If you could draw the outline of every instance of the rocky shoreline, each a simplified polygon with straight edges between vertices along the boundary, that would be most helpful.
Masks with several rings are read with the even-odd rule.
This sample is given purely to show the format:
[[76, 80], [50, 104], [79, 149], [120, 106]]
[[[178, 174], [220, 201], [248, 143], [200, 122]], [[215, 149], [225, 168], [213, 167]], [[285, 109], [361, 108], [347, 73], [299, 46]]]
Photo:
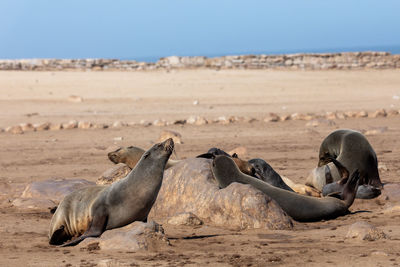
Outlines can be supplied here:
[[140, 62], [133, 60], [105, 59], [18, 59], [12, 60], [0, 59], [0, 70], [39, 71], [83, 70], [86, 71], [125, 71], [146, 70], [195, 69], [199, 68], [220, 69], [274, 69], [297, 70], [316, 70], [339, 69], [400, 69], [400, 54], [392, 54], [388, 52], [345, 52], [343, 53], [298, 54], [274, 55], [235, 55], [210, 58], [202, 56], [186, 57], [173, 56], [161, 58], [156, 62]]

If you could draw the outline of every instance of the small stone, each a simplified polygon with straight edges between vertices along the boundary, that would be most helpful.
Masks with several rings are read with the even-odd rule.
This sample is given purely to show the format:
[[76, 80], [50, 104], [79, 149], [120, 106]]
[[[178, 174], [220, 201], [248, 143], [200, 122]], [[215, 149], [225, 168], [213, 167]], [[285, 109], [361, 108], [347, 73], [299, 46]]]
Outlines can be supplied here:
[[277, 122], [281, 119], [280, 118], [276, 113], [269, 113], [269, 115], [268, 116], [264, 118], [264, 122]]
[[22, 129], [22, 127], [18, 125], [19, 126], [11, 126], [6, 128], [5, 131], [13, 134], [22, 134], [25, 132]]
[[122, 141], [123, 139], [123, 137], [114, 137], [113, 140], [116, 141]]
[[83, 102], [83, 98], [79, 96], [74, 95], [70, 95], [68, 99], [68, 101], [76, 103]]
[[180, 225], [195, 226], [202, 225], [203, 223], [203, 221], [199, 219], [196, 215], [190, 212], [185, 212], [176, 215], [168, 219], [167, 223], [174, 225]]
[[158, 140], [160, 142], [162, 142], [166, 140], [167, 139], [172, 138], [175, 144], [183, 144], [182, 139], [182, 137], [180, 133], [173, 131], [169, 130], [165, 130], [163, 131], [162, 131]]
[[154, 121], [153, 124], [155, 126], [160, 126], [158, 127], [164, 126], [168, 125], [167, 124], [165, 120], [161, 119], [158, 119]]
[[30, 123], [21, 123], [20, 125], [21, 129], [25, 132], [31, 131], [35, 131], [35, 127]]
[[203, 117], [198, 116], [197, 118], [196, 116], [196, 120], [194, 124], [199, 126], [202, 125], [208, 124], [208, 121]]
[[78, 122], [76, 120], [72, 120], [66, 123], [63, 123], [62, 126], [63, 129], [73, 129], [78, 127]]
[[50, 126], [49, 130], [55, 131], [56, 130], [61, 130], [63, 126], [62, 125], [61, 123], [52, 123]]
[[372, 118], [385, 117], [387, 116], [387, 114], [385, 110], [386, 109], [378, 109], [380, 110], [376, 110], [375, 112], [368, 114], [368, 117]]
[[199, 101], [198, 100], [194, 100], [196, 101], [193, 101], [193, 105], [199, 105]]
[[390, 110], [387, 112], [387, 116], [390, 117], [396, 116], [399, 115], [399, 111], [395, 110]]
[[230, 123], [229, 118], [228, 120], [225, 116], [221, 116], [219, 117], [215, 120], [218, 124], [219, 123], [225, 125]]
[[123, 127], [128, 125], [124, 122], [119, 121], [115, 121], [112, 125], [113, 128], [118, 128]]
[[93, 128], [98, 129], [105, 129], [109, 128], [109, 125], [104, 123], [95, 123], [93, 126]]
[[283, 115], [281, 116], [280, 117], [280, 121], [285, 121], [290, 120], [291, 116], [289, 115]]
[[333, 120], [337, 119], [337, 114], [334, 112], [326, 112], [325, 117], [325, 118], [329, 120]]
[[375, 241], [381, 239], [387, 239], [388, 237], [383, 231], [368, 223], [363, 221], [359, 221], [351, 225], [348, 232], [346, 236], [346, 238], [356, 239], [358, 240]]
[[372, 127], [369, 129], [364, 131], [364, 134], [368, 136], [369, 135], [375, 135], [383, 133], [387, 131], [388, 127], [384, 126], [386, 127]]
[[40, 131], [49, 130], [51, 125], [51, 123], [48, 122], [36, 124], [33, 125], [36, 131]]
[[148, 121], [144, 120], [142, 120], [138, 123], [141, 125], [147, 127], [152, 125], [152, 123]]
[[91, 122], [81, 121], [78, 123], [78, 128], [83, 129], [88, 129], [92, 127], [92, 123]]
[[356, 112], [355, 117], [356, 118], [363, 118], [368, 117], [368, 112], [364, 111], [358, 111], [360, 112]]

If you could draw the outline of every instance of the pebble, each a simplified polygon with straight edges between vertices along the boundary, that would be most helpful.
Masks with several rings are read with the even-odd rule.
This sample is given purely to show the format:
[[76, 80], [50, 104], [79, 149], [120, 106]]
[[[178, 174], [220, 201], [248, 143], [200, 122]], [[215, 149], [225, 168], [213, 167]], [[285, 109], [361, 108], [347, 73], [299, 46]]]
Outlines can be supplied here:
[[49, 130], [51, 125], [51, 123], [48, 122], [36, 124], [33, 125], [36, 131], [40, 131]]
[[116, 141], [122, 141], [123, 139], [123, 137], [114, 137], [113, 140]]
[[368, 241], [375, 241], [381, 239], [387, 239], [388, 237], [382, 230], [368, 223], [363, 221], [359, 221], [351, 225], [346, 236], [346, 238], [350, 239], [354, 239]]
[[19, 125], [24, 132], [33, 131], [35, 131], [35, 127], [30, 123], [22, 123]]
[[6, 128], [5, 131], [13, 134], [23, 134], [24, 132], [21, 127], [22, 126], [17, 125], [19, 126], [11, 126]]
[[79, 96], [74, 95], [70, 95], [68, 98], [68, 101], [76, 103], [83, 102], [83, 98]]
[[72, 120], [66, 123], [63, 123], [62, 126], [63, 129], [73, 129], [78, 127], [78, 122], [76, 120]]
[[78, 128], [83, 129], [88, 129], [92, 127], [92, 123], [91, 122], [81, 121], [78, 123]]

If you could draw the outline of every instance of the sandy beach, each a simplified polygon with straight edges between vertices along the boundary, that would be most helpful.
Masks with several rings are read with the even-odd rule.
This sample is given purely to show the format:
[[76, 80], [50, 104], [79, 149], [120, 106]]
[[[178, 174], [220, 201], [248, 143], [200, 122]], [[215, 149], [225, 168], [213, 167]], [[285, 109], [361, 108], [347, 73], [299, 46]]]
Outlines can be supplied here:
[[[279, 173], [303, 184], [311, 169], [317, 166], [319, 145], [331, 131], [341, 128], [349, 128], [361, 131], [380, 129], [367, 136], [378, 157], [381, 180], [385, 183], [400, 183], [400, 115], [372, 118], [368, 117], [358, 118], [334, 119], [331, 124], [323, 121], [314, 126], [307, 126], [307, 120], [293, 120], [264, 123], [264, 119], [270, 112], [282, 115], [353, 111], [400, 110], [400, 70], [372, 70], [290, 71], [268, 70], [223, 70], [199, 69], [188, 70], [120, 72], [116, 71], [68, 72], [0, 71], [0, 128], [26, 123], [62, 123], [72, 120], [111, 124], [117, 121], [131, 123], [131, 126], [102, 129], [80, 129], [28, 132], [22, 134], [0, 133], [0, 266], [93, 266], [110, 263], [104, 266], [279, 266], [387, 266], [398, 265], [400, 261], [400, 211], [386, 212], [392, 204], [381, 198], [370, 200], [356, 200], [350, 211], [364, 211], [332, 220], [313, 223], [295, 223], [293, 230], [275, 230], [259, 229], [236, 231], [205, 225], [198, 227], [163, 225], [171, 245], [134, 253], [90, 251], [77, 247], [59, 248], [49, 245], [47, 236], [51, 215], [48, 211], [32, 211], [15, 207], [11, 204], [29, 182], [60, 178], [80, 178], [95, 182], [103, 172], [114, 165], [107, 159], [107, 153], [121, 146], [135, 146], [148, 148], [157, 141], [162, 130], [172, 130], [180, 133], [184, 142], [176, 145], [176, 158], [183, 159], [193, 157], [215, 146], [228, 151], [240, 146], [247, 148], [245, 159], [263, 158]], [[210, 120], [223, 116], [254, 117], [254, 122], [239, 121], [227, 124], [145, 126], [139, 124], [142, 119], [151, 122], [158, 119], [169, 121], [185, 119], [191, 116], [201, 116]], [[373, 241], [350, 240], [345, 238], [351, 224], [359, 221], [366, 221], [383, 230], [390, 238]], [[77, 96], [81, 101], [73, 101], [72, 96]], [[186, 238], [200, 235], [203, 238]]]

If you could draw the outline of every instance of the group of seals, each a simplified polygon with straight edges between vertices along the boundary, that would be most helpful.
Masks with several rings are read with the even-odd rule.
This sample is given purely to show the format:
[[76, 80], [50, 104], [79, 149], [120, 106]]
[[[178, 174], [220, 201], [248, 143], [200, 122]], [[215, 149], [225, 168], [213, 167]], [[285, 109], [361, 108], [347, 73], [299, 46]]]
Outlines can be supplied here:
[[324, 139], [320, 147], [318, 167], [314, 170], [308, 178], [305, 184], [310, 185], [323, 192], [324, 195], [342, 190], [349, 173], [353, 173], [356, 169], [360, 171], [360, 185], [357, 190], [356, 198], [361, 198], [366, 199], [373, 198], [379, 195], [383, 185], [380, 179], [378, 168], [378, 163], [376, 154], [372, 147], [364, 135], [357, 131], [346, 129], [341, 129], [333, 132]]
[[301, 195], [281, 188], [275, 187], [266, 182], [243, 173], [239, 170], [233, 160], [229, 157], [222, 155], [217, 157], [213, 160], [212, 167], [212, 171], [221, 188], [225, 188], [230, 184], [234, 182], [249, 184], [266, 194], [276, 201], [285, 212], [295, 220], [303, 222], [316, 221], [326, 219], [333, 219], [339, 216], [345, 215], [349, 213], [348, 209], [354, 201], [357, 186], [359, 179], [359, 172], [355, 171], [347, 181], [343, 191], [341, 195], [335, 197], [331, 196], [319, 198]]
[[[49, 234], [50, 244], [66, 246], [76, 245], [87, 237], [98, 237], [106, 230], [124, 226], [137, 220], [146, 220], [148, 214], [155, 201], [161, 186], [165, 167], [175, 145], [171, 138], [163, 142], [155, 145], [143, 154], [133, 170], [124, 178], [108, 186], [94, 186], [83, 188], [73, 192], [65, 197], [56, 210], [51, 221]], [[67, 241], [74, 237], [78, 237], [68, 242]]]

